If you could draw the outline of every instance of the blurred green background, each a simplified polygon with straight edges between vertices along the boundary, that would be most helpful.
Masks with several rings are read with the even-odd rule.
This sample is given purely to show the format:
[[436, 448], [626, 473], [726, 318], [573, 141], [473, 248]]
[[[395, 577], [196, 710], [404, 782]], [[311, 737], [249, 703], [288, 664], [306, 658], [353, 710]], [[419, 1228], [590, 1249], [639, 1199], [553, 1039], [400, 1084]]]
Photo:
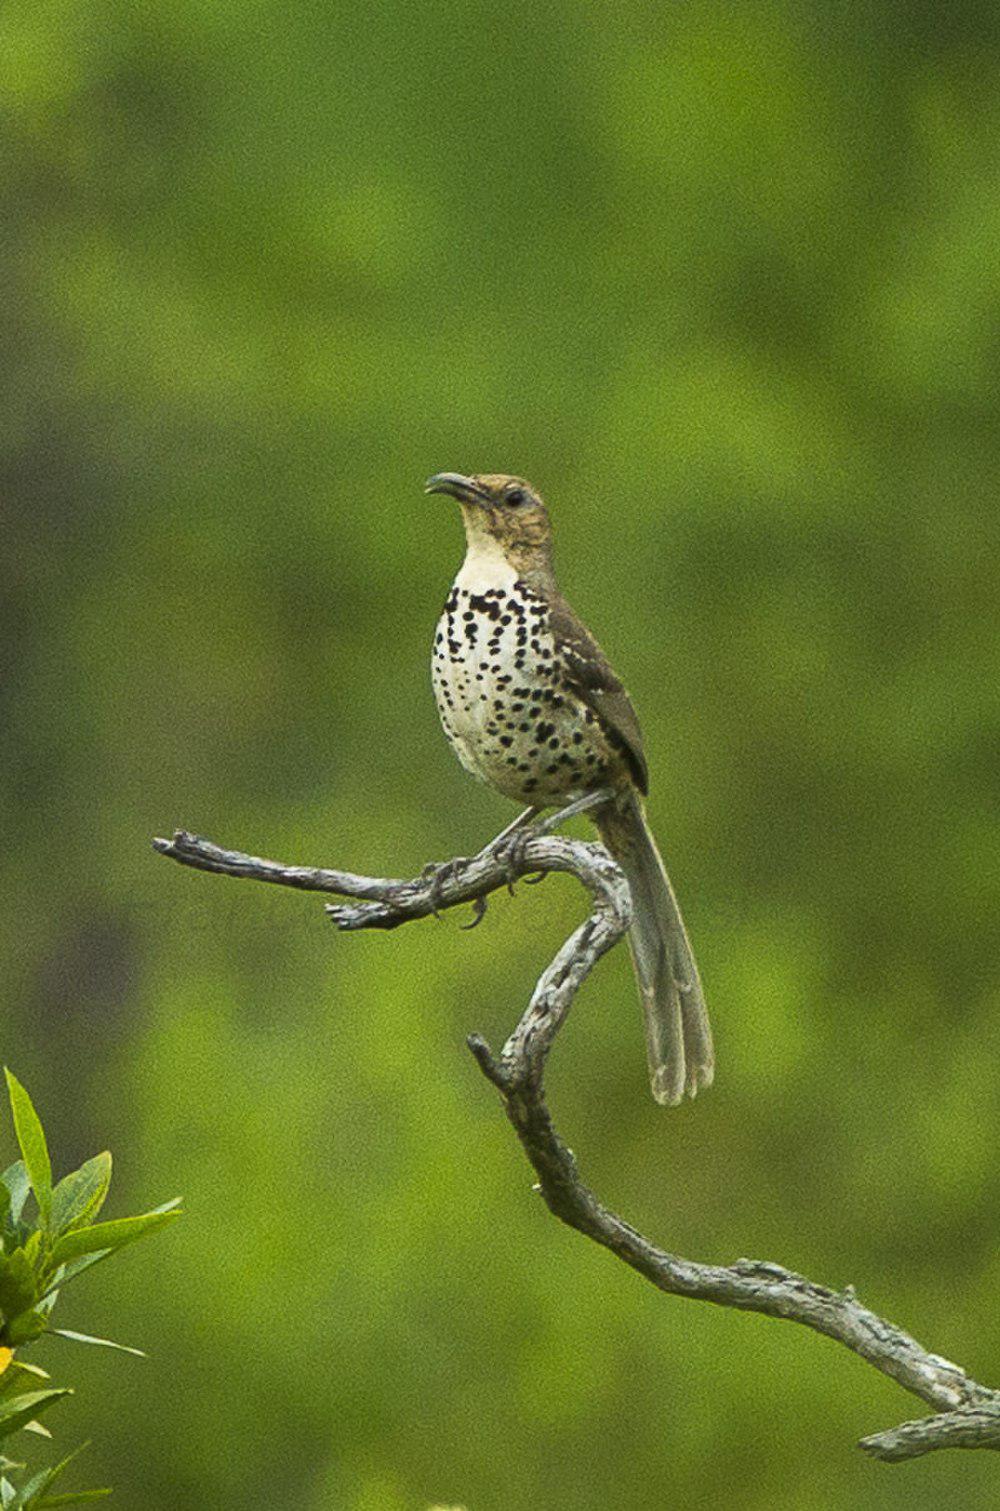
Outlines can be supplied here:
[[430, 922], [390, 935], [338, 937], [310, 898], [184, 872], [151, 855], [149, 837], [181, 824], [260, 854], [401, 875], [484, 842], [512, 812], [462, 774], [441, 737], [428, 684], [429, 638], [462, 549], [457, 509], [420, 491], [435, 469], [520, 471], [543, 489], [555, 516], [562, 583], [628, 681], [647, 733], [655, 824], [684, 906], [715, 1013], [720, 1072], [712, 1094], [672, 1114], [651, 1103], [626, 951], [606, 960], [581, 995], [551, 1068], [551, 1104], [597, 1191], [657, 1240], [695, 1258], [769, 1257], [843, 1286], [985, 1380], [1000, 1382], [997, 1120], [1000, 1115], [1000, 630], [997, 616], [1000, 333], [1000, 18], [982, 4], [739, 5], [318, 4], [6, 0], [0, 20], [3, 349], [0, 453], [5, 623], [0, 649], [3, 1053], [36, 1098], [62, 1169], [109, 1144], [118, 1163], [109, 1216], [184, 1193], [189, 1216], [71, 1294], [62, 1323], [148, 1347], [149, 1363], [47, 1345], [43, 1359], [80, 1390], [53, 1424], [62, 1444], [92, 1436], [85, 1476], [115, 1484], [123, 1507], [419, 1511], [438, 1500], [478, 1511], [995, 1506], [996, 1464], [985, 1455], [945, 1455], [893, 1470], [866, 1462], [853, 1441], [923, 1408], [827, 1340], [775, 1323], [663, 1297], [544, 1213], [498, 1105], [463, 1047], [470, 1029], [500, 1041], [583, 901], [567, 880], [496, 901], [477, 933]]

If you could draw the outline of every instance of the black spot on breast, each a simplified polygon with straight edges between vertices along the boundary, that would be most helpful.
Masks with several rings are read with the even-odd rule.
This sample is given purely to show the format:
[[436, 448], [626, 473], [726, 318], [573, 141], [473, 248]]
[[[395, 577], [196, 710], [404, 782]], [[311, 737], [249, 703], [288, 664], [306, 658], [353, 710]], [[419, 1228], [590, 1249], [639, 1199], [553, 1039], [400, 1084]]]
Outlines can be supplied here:
[[[475, 595], [470, 593], [469, 600], [470, 608], [477, 611], [495, 621], [500, 617], [500, 606], [490, 594]], [[494, 593], [498, 590], [490, 590]]]

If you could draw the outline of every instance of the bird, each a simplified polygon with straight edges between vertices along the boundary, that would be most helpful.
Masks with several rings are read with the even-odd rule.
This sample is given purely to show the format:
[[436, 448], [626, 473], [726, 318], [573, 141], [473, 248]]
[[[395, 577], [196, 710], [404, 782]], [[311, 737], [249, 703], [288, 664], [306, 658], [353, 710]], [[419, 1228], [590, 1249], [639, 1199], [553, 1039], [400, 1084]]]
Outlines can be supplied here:
[[510, 475], [441, 472], [427, 479], [425, 493], [450, 496], [460, 505], [467, 543], [464, 560], [447, 596], [432, 642], [432, 684], [443, 731], [464, 769], [499, 793], [528, 807], [492, 844], [532, 824], [546, 808], [560, 808], [555, 820], [589, 810], [604, 845], [624, 873], [633, 902], [629, 944], [643, 1012], [651, 1090], [658, 1104], [673, 1106], [713, 1083], [713, 1040], [699, 972], [674, 893], [644, 811], [649, 776], [639, 724], [629, 696], [601, 648], [559, 590], [554, 573], [551, 522], [542, 497], [525, 479]]

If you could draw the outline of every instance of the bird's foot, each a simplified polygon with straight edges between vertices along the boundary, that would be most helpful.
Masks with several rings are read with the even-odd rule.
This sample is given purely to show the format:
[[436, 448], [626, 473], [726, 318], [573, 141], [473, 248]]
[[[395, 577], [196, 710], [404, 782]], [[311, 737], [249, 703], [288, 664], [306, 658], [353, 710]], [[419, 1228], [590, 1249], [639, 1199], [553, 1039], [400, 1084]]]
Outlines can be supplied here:
[[[468, 862], [466, 857], [455, 857], [443, 863], [430, 862], [421, 870], [420, 881], [429, 882], [429, 900], [432, 914], [438, 921], [442, 920], [441, 908], [445, 884], [454, 879], [460, 870]], [[469, 923], [460, 926], [467, 931], [477, 926], [485, 914], [487, 905], [485, 897], [478, 897], [473, 900], [473, 920]]]
[[510, 895], [514, 895], [515, 882], [520, 879], [531, 885], [537, 884], [543, 880], [545, 873], [529, 876], [523, 874], [526, 849], [531, 840], [537, 836], [538, 831], [533, 825], [524, 825], [513, 830], [503, 844], [500, 852], [507, 876], [507, 888]]
[[459, 868], [464, 862], [464, 858], [455, 857], [443, 863], [429, 862], [422, 869], [419, 875], [420, 882], [429, 883], [428, 889], [432, 915], [440, 921], [441, 916], [440, 912], [445, 884], [455, 878]]

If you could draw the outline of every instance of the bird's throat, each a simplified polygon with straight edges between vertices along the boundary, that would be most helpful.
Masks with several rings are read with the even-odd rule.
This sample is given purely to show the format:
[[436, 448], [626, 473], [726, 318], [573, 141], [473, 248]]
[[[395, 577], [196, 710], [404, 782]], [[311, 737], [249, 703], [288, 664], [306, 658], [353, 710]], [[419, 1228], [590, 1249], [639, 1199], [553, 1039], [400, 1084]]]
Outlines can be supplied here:
[[469, 539], [465, 558], [456, 580], [456, 585], [472, 592], [479, 593], [494, 588], [510, 589], [517, 579], [518, 574], [516, 569], [507, 558], [502, 546], [495, 538], [483, 532]]

